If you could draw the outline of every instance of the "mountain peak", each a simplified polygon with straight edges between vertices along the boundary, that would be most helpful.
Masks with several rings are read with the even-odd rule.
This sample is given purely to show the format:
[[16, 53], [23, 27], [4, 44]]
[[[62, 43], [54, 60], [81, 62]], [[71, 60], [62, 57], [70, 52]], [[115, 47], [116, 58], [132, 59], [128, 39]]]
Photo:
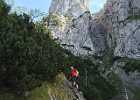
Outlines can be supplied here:
[[51, 6], [49, 10], [49, 13], [55, 13], [61, 15], [65, 15], [73, 17], [77, 17], [84, 13], [85, 11], [89, 11], [88, 6], [88, 4], [89, 0], [52, 0]]

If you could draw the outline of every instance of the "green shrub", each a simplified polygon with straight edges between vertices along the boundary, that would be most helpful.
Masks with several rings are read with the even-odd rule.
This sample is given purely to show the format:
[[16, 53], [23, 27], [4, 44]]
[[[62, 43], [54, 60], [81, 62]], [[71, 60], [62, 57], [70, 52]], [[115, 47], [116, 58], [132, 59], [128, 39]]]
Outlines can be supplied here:
[[[0, 71], [0, 85], [2, 89], [2, 87], [11, 88], [15, 91], [19, 93], [20, 92], [25, 92], [23, 91], [31, 90], [36, 87], [40, 85], [44, 80], [51, 81], [59, 72], [59, 70], [64, 71], [67, 75], [67, 77], [69, 73], [69, 69], [68, 64], [75, 66], [79, 70], [80, 74], [80, 89], [85, 92], [84, 93], [88, 100], [93, 100], [94, 97], [97, 100], [108, 100], [112, 97], [117, 93], [115, 86], [105, 79], [101, 74], [100, 69], [99, 71], [100, 64], [96, 64], [91, 61], [88, 59], [83, 59], [79, 57], [76, 57], [67, 51], [62, 49], [59, 44], [55, 43], [49, 36], [49, 33], [45, 31], [43, 26], [39, 23], [40, 24], [34, 24], [28, 15], [25, 14], [21, 15], [13, 14], [9, 14], [9, 7], [2, 1], [4, 0], [0, 0], [0, 7], [2, 7], [0, 13], [4, 15], [5, 16], [0, 16]], [[112, 64], [111, 63], [110, 57], [107, 61], [108, 65]], [[57, 18], [56, 21], [58, 21]]]
[[[0, 53], [0, 83], [11, 88], [18, 89], [19, 87], [22, 91], [25, 89], [29, 89], [26, 87], [29, 83], [33, 81], [33, 83], [36, 82], [39, 84], [39, 82], [35, 80], [53, 80], [53, 79], [57, 74], [59, 69], [62, 69], [62, 64], [64, 57], [64, 55], [62, 51], [62, 48], [49, 37], [48, 32], [46, 33], [44, 30], [43, 26], [39, 25], [38, 26], [33, 23], [29, 16], [25, 14], [21, 15], [13, 14], [8, 14], [9, 9], [7, 5], [2, 1], [4, 0], [0, 0], [0, 8], [3, 12], [5, 16], [0, 16]], [[35, 86], [37, 85], [33, 85], [33, 87]]]
[[140, 64], [140, 60], [128, 59], [123, 61], [125, 62], [125, 66], [123, 66], [123, 68], [127, 73], [136, 71], [140, 72], [140, 66], [139, 68]]
[[127, 18], [130, 20], [140, 20], [140, 15], [132, 15]]
[[10, 6], [7, 5], [4, 1], [5, 0], [0, 0], [0, 16], [4, 16], [7, 15], [10, 9]]

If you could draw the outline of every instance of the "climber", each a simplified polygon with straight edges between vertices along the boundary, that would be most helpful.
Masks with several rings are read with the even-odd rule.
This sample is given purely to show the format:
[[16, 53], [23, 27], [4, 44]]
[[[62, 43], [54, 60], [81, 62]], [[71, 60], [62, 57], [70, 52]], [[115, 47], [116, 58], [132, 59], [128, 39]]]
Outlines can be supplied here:
[[74, 85], [78, 90], [78, 85], [79, 73], [77, 69], [72, 66], [69, 68], [71, 68], [70, 79], [72, 82], [73, 87]]

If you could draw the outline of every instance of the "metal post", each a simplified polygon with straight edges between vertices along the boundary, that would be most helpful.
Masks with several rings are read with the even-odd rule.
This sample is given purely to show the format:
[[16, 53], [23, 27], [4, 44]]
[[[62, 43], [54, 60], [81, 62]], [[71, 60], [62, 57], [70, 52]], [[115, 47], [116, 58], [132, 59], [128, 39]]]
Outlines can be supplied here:
[[125, 96], [126, 100], [129, 100], [128, 93], [127, 89], [126, 88], [125, 86]]

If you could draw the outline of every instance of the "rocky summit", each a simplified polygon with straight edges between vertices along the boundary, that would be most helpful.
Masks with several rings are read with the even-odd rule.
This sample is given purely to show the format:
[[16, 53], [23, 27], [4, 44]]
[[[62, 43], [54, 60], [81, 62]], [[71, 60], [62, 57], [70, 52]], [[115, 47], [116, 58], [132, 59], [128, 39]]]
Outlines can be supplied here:
[[49, 11], [51, 13], [55, 13], [61, 15], [67, 15], [73, 17], [78, 17], [86, 11], [88, 10], [88, 0], [53, 0]]
[[78, 55], [85, 55], [83, 56], [91, 55], [102, 56], [107, 49], [112, 48], [115, 57], [116, 56], [134, 58], [140, 58], [140, 39], [139, 41], [140, 35], [140, 20], [137, 19], [140, 15], [140, 6], [139, 8], [140, 1], [138, 0], [107, 0], [107, 2], [104, 7], [101, 11], [95, 14], [91, 14], [88, 8], [88, 1], [82, 0], [61, 0], [63, 1], [56, 0], [52, 0], [52, 4], [50, 8], [50, 15], [51, 15], [59, 20], [58, 24], [56, 26], [56, 22], [53, 21], [51, 17], [50, 18], [49, 24], [48, 26], [52, 32], [53, 33], [53, 37], [59, 41], [62, 46], [63, 47], [71, 51], [73, 54]]

